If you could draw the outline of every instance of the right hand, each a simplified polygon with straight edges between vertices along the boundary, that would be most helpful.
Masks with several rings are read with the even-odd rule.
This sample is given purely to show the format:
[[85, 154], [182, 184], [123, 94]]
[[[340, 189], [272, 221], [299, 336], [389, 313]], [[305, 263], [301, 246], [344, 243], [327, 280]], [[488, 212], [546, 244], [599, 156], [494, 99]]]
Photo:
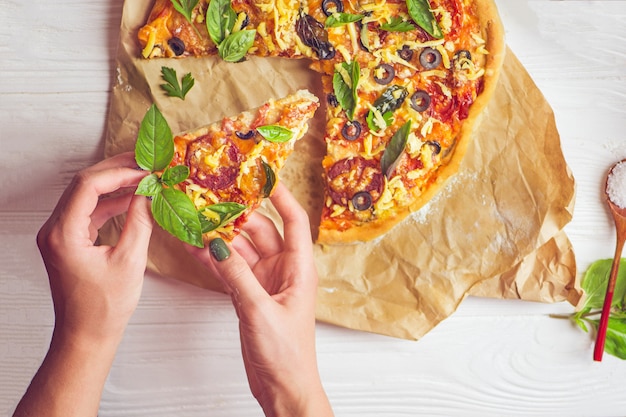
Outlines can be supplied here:
[[188, 248], [200, 261], [219, 276], [231, 297], [239, 319], [242, 354], [251, 390], [267, 416], [333, 416], [332, 410], [322, 386], [317, 365], [315, 346], [315, 306], [318, 278], [313, 257], [312, 242], [307, 213], [283, 185], [279, 183], [271, 200], [284, 222], [284, 240], [271, 220], [257, 213], [252, 214], [244, 228], [251, 240], [238, 236], [230, 248], [220, 238], [211, 242], [208, 249]]

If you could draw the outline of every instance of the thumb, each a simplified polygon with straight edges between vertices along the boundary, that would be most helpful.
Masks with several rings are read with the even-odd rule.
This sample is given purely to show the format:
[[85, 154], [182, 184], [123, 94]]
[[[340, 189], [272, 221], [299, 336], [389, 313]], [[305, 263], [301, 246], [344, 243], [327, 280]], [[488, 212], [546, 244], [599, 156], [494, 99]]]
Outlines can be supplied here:
[[139, 256], [143, 256], [147, 251], [154, 224], [150, 209], [150, 201], [144, 196], [135, 195], [132, 199], [129, 207], [124, 227], [121, 233], [119, 241], [116, 248], [124, 253]]
[[[219, 278], [227, 288], [236, 304], [246, 304], [258, 302], [268, 296], [245, 260], [240, 254], [233, 250], [221, 238], [217, 238], [209, 242], [209, 247], [210, 261], [218, 274]], [[206, 250], [202, 251], [206, 254]]]

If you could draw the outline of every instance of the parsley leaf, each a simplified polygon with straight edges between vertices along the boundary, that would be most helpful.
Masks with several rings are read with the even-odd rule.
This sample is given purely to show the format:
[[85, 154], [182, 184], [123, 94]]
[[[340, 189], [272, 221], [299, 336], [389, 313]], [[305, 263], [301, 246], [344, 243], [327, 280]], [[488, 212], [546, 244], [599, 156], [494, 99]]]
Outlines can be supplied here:
[[182, 79], [182, 85], [179, 83], [176, 71], [172, 68], [166, 67], [161, 68], [162, 77], [166, 84], [161, 84], [161, 88], [171, 97], [177, 97], [184, 100], [187, 94], [194, 85], [195, 81], [190, 72], [185, 74]]

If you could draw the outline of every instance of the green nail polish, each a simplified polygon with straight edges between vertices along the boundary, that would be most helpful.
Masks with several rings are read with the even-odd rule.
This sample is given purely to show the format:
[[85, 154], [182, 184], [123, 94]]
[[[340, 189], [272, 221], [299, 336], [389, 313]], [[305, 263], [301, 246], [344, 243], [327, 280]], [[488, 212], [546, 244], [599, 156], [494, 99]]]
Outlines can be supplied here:
[[209, 250], [214, 259], [218, 261], [222, 261], [226, 259], [230, 256], [230, 251], [223, 239], [219, 238], [214, 238], [209, 244]]

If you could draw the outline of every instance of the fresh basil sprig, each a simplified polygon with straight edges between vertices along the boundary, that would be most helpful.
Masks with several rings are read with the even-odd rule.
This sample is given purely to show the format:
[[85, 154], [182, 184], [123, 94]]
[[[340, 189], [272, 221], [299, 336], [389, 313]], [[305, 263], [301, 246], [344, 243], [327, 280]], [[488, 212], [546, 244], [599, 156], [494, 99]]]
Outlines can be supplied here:
[[276, 183], [276, 175], [273, 170], [269, 164], [262, 160], [262, 164], [266, 178], [266, 181], [263, 187], [263, 194], [264, 198], [269, 197]]
[[[152, 173], [143, 179], [137, 187], [136, 194], [152, 197], [151, 211], [156, 222], [165, 230], [181, 240], [198, 247], [203, 247], [202, 233], [199, 217], [194, 205], [185, 193], [172, 187], [186, 179], [189, 174], [189, 168], [185, 166], [169, 167], [173, 158], [174, 152], [173, 134], [165, 118], [156, 106], [152, 104], [141, 123], [135, 147], [135, 158], [139, 167]], [[163, 171], [160, 177], [155, 171]]]
[[411, 128], [411, 120], [408, 120], [392, 137], [390, 141], [387, 145], [381, 159], [381, 170], [388, 179], [395, 169], [405, 148]]
[[409, 14], [415, 23], [423, 29], [434, 38], [439, 39], [443, 38], [443, 34], [435, 17], [432, 11], [428, 0], [406, 0], [407, 7]]
[[252, 46], [256, 35], [256, 29], [244, 30], [233, 32], [234, 26], [237, 19], [237, 15], [231, 5], [230, 0], [212, 0], [209, 4], [206, 16], [206, 25], [209, 35], [218, 48], [218, 55], [227, 62], [237, 62], [241, 61]]
[[[552, 316], [562, 318], [569, 318], [587, 333], [590, 326], [597, 331], [605, 296], [612, 263], [613, 259], [603, 259], [592, 263], [582, 277], [581, 286], [586, 295], [583, 304], [577, 312], [568, 316]], [[621, 259], [610, 312], [605, 343], [605, 352], [621, 359], [626, 359], [626, 259]]]
[[178, 77], [175, 69], [163, 66], [161, 69], [162, 77], [167, 84], [161, 84], [161, 88], [171, 97], [177, 97], [184, 100], [187, 94], [194, 85], [195, 81], [191, 73], [185, 74], [182, 79], [182, 83], [179, 83]]
[[355, 60], [350, 63], [342, 62], [340, 71], [336, 70], [333, 76], [333, 87], [336, 98], [350, 120], [354, 120], [354, 113], [356, 109], [358, 97], [357, 92], [358, 86], [360, 79], [360, 67], [357, 61]]
[[290, 129], [277, 125], [264, 125], [256, 128], [257, 132], [267, 140], [271, 142], [278, 143], [283, 143], [288, 141], [293, 138], [294, 133]]
[[359, 14], [353, 14], [347, 13], [339, 12], [331, 15], [326, 19], [325, 24], [326, 27], [337, 27], [345, 25], [359, 21], [363, 19], [365, 15]]

